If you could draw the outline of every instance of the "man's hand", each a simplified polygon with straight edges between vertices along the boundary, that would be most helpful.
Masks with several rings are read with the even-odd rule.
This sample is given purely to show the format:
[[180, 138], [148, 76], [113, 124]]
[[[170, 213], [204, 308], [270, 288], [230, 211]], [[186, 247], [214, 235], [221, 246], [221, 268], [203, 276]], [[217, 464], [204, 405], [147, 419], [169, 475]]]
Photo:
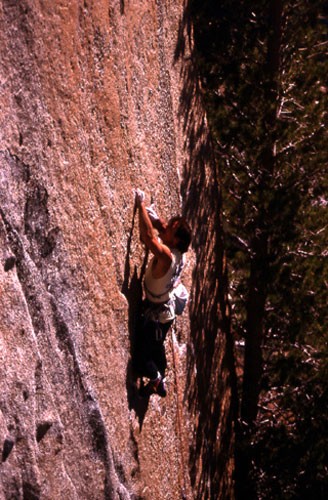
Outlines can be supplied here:
[[145, 198], [145, 193], [141, 190], [137, 188], [136, 190], [135, 188], [135, 202], [138, 208], [139, 206], [140, 208], [141, 203], [144, 202]]

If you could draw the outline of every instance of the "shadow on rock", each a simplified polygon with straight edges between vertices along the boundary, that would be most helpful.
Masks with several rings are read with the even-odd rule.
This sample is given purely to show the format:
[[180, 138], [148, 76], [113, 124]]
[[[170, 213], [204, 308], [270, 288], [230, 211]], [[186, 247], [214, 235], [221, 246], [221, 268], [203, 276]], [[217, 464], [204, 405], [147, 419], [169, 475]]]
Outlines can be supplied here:
[[126, 374], [126, 380], [127, 396], [130, 410], [134, 409], [139, 420], [140, 430], [142, 427], [143, 421], [148, 408], [149, 401], [149, 397], [140, 397], [140, 390], [143, 384], [142, 379], [139, 382], [139, 376], [134, 367], [134, 361], [136, 337], [137, 328], [140, 320], [141, 307], [142, 303], [142, 282], [148, 258], [148, 251], [146, 253], [139, 277], [137, 266], [135, 266], [131, 278], [130, 252], [136, 213], [136, 206], [133, 215], [132, 224], [127, 244], [127, 250], [125, 262], [125, 266], [124, 279], [121, 291], [128, 301], [128, 325], [130, 344], [130, 358], [128, 362]]
[[195, 19], [191, 0], [185, 3], [184, 13], [181, 19], [176, 46], [175, 63], [180, 62], [183, 86], [180, 98], [179, 118], [182, 125], [185, 137], [184, 149], [186, 154], [181, 187], [184, 209], [184, 215], [193, 227], [193, 247], [195, 254], [195, 263], [189, 311], [190, 317], [190, 339], [187, 356], [187, 383], [186, 398], [190, 413], [194, 418], [193, 436], [191, 442], [189, 462], [192, 487], [197, 498], [229, 498], [233, 496], [231, 473], [229, 466], [233, 457], [233, 423], [236, 413], [236, 382], [230, 321], [230, 312], [227, 291], [227, 269], [224, 249], [225, 245], [221, 216], [220, 170], [215, 152], [215, 145], [209, 131], [199, 76], [195, 62], [197, 56], [192, 40]]

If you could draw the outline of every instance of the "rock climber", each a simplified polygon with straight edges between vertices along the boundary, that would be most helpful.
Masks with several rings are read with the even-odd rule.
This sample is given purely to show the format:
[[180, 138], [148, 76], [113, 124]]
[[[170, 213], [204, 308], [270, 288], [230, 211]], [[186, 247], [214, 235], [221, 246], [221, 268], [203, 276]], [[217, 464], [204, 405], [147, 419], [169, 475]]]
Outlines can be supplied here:
[[[149, 379], [148, 383], [141, 391], [141, 395], [148, 395], [155, 393], [162, 397], [166, 397], [165, 372], [167, 365], [164, 342], [167, 334], [174, 320], [176, 314], [182, 313], [178, 309], [181, 303], [185, 304], [187, 294], [186, 290], [182, 284], [178, 285], [179, 278], [184, 264], [184, 253], [188, 250], [191, 240], [191, 231], [189, 225], [183, 217], [177, 216], [166, 222], [157, 216], [153, 206], [145, 208], [145, 194], [138, 188], [135, 192], [136, 206], [139, 212], [140, 239], [153, 255], [146, 269], [144, 281], [145, 298], [143, 302], [141, 316], [136, 335], [135, 366], [140, 375]], [[159, 239], [154, 231], [158, 230]]]

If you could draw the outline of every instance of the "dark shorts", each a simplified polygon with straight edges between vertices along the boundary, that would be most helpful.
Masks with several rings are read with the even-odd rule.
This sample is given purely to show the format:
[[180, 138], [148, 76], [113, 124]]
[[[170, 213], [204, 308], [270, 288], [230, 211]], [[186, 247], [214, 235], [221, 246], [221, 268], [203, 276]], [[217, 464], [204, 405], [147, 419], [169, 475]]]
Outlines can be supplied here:
[[[140, 375], [154, 380], [157, 377], [158, 371], [164, 378], [167, 365], [164, 342], [165, 342], [166, 336], [174, 320], [164, 324], [157, 321], [145, 320], [147, 315], [142, 314], [136, 332], [134, 362], [135, 367], [140, 374]], [[144, 307], [147, 307], [147, 303], [144, 303]]]

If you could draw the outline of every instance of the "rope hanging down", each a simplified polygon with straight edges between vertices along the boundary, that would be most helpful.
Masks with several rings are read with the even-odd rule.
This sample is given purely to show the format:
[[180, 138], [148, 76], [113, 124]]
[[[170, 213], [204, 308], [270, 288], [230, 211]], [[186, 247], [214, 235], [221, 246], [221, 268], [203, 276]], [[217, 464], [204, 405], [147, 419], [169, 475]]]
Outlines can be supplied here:
[[182, 434], [182, 413], [179, 396], [180, 396], [179, 378], [178, 376], [177, 363], [174, 345], [174, 334], [176, 330], [176, 320], [175, 320], [171, 330], [170, 340], [173, 362], [173, 370], [176, 389], [176, 407], [177, 423], [180, 447], [180, 480], [181, 496], [182, 500], [187, 500], [187, 489], [185, 475], [186, 477], [186, 467], [184, 459], [184, 450]]

